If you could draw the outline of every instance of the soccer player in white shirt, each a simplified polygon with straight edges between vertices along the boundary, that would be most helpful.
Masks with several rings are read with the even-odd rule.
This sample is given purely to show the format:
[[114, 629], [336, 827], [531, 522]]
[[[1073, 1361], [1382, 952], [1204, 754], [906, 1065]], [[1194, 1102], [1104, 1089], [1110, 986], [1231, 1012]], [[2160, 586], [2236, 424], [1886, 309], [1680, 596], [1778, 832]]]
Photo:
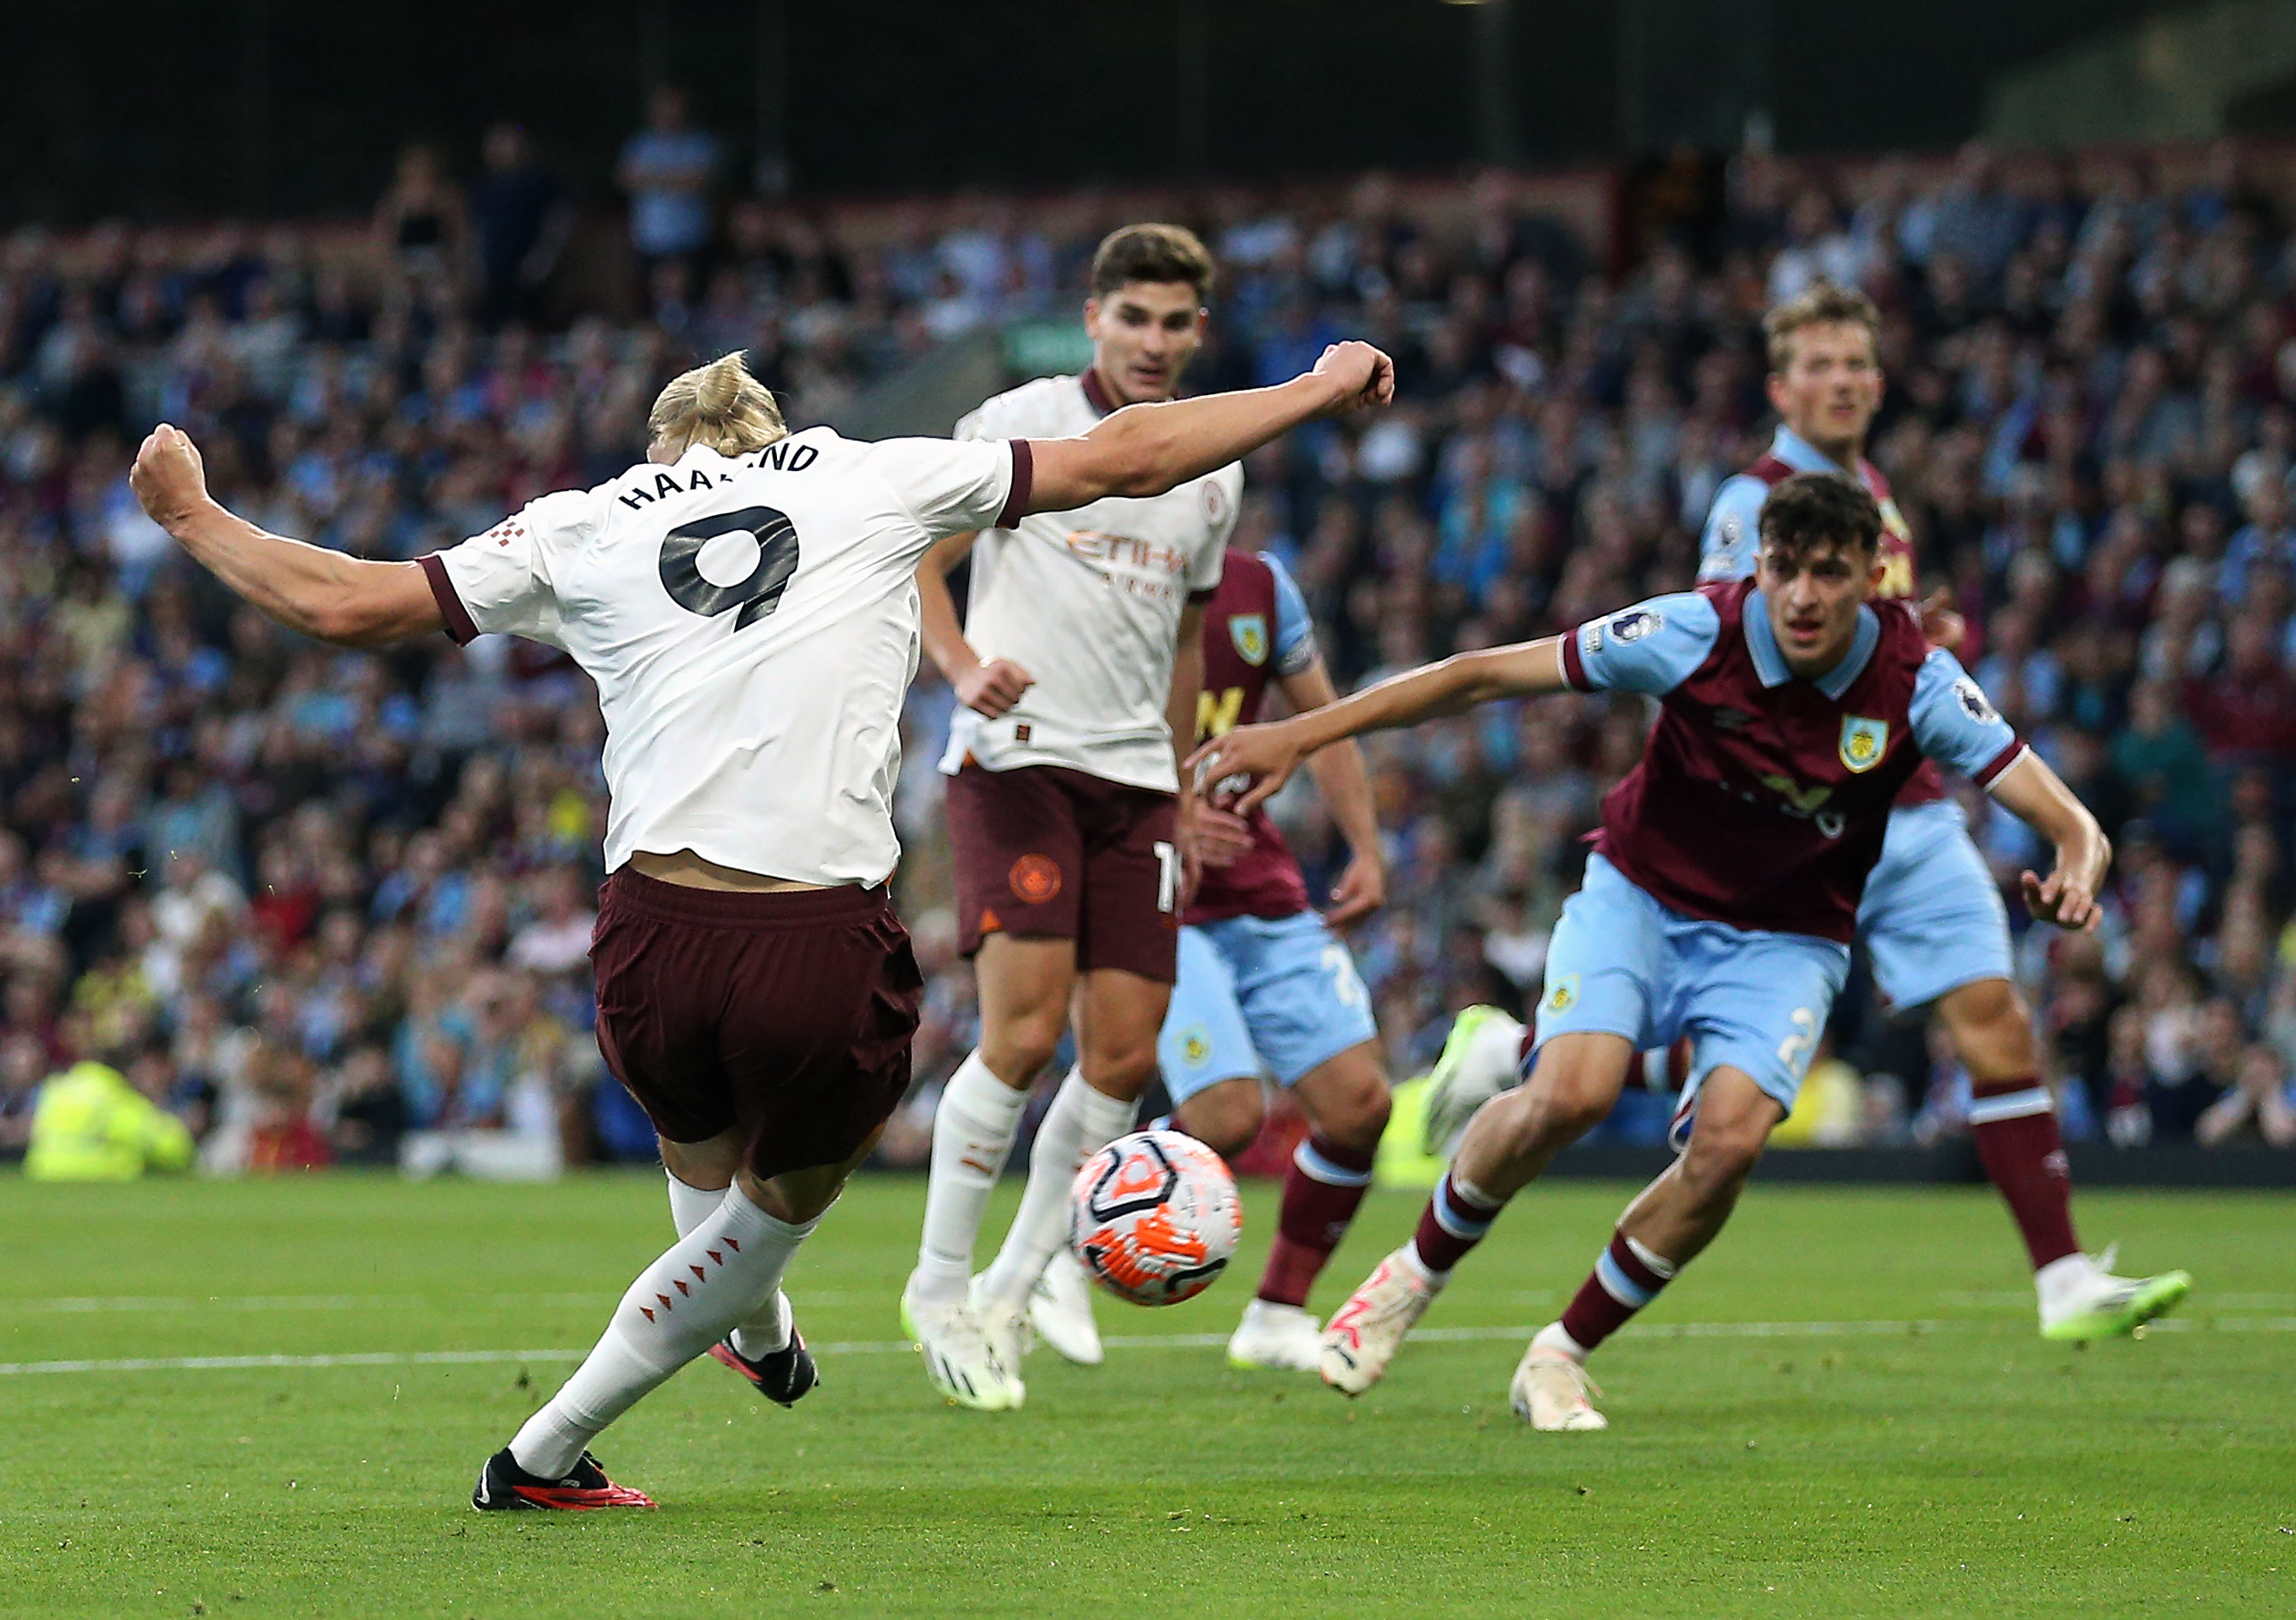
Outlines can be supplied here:
[[[901, 1314], [933, 1381], [952, 1402], [986, 1411], [1019, 1406], [1031, 1312], [1077, 1359], [1099, 1359], [1081, 1269], [1052, 1262], [1067, 1229], [1069, 1186], [1085, 1156], [1131, 1127], [1137, 1099], [1157, 1070], [1157, 1042], [1174, 979], [1188, 840], [1175, 754], [1190, 747], [1202, 676], [1201, 611], [1219, 582], [1241, 491], [1241, 468], [1228, 464], [1151, 499], [1109, 498], [953, 536], [933, 546], [920, 570], [924, 645], [960, 698], [944, 757], [962, 949], [976, 958], [982, 1041], [950, 1079], [939, 1105], [919, 1261], [904, 1292]], [[1084, 316], [1094, 359], [1084, 375], [1041, 379], [991, 399], [958, 426], [959, 438], [1083, 434], [1123, 404], [1170, 400], [1204, 333], [1211, 257], [1185, 228], [1152, 223], [1117, 230], [1095, 251]], [[1021, 1205], [1000, 1251], [977, 1280], [971, 1277], [974, 1249], [991, 1191], [1010, 1152], [1030, 1088], [1074, 1017], [1077, 1059], [1039, 1127]], [[969, 552], [972, 586], [962, 629], [943, 576]]]
[[346, 645], [376, 646], [431, 631], [521, 634], [565, 649], [596, 681], [608, 733], [603, 764], [611, 800], [596, 959], [601, 1051], [656, 1124], [680, 1240], [638, 1276], [582, 1367], [484, 1468], [472, 1501], [482, 1509], [650, 1506], [643, 1494], [612, 1484], [587, 1449], [595, 1435], [689, 1360], [711, 1353], [785, 1405], [817, 1381], [780, 1285], [790, 1260], [873, 1143], [906, 1085], [920, 980], [883, 887], [899, 853], [890, 814], [902, 697], [917, 663], [916, 563], [937, 538], [1123, 493], [1147, 496], [1222, 465], [1303, 421], [1389, 397], [1392, 370], [1375, 349], [1349, 343], [1285, 386], [1122, 412], [1078, 438], [970, 443], [917, 439], [857, 444], [823, 428], [789, 436], [770, 396], [731, 356], [672, 380], [654, 406], [647, 461], [594, 489], [547, 494], [478, 537], [416, 564], [367, 561], [263, 532], [212, 501], [191, 441], [164, 424], [141, 445], [131, 479], [148, 513], [227, 586], [290, 629]]

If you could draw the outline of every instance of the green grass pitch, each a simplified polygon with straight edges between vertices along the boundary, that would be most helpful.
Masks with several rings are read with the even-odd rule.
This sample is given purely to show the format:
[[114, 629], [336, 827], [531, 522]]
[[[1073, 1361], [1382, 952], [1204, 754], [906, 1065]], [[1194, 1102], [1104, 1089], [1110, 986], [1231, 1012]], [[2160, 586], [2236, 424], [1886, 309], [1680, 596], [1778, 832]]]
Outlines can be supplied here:
[[[1252, 1188], [1237, 1272], [1194, 1304], [1153, 1313], [1101, 1302], [1115, 1349], [1097, 1371], [1032, 1357], [1026, 1410], [990, 1416], [941, 1406], [898, 1340], [894, 1298], [913, 1253], [922, 1181], [885, 1177], [857, 1184], [802, 1258], [791, 1287], [827, 1383], [792, 1413], [765, 1407], [713, 1363], [689, 1367], [600, 1441], [610, 1472], [661, 1500], [657, 1514], [476, 1515], [466, 1500], [477, 1465], [561, 1379], [624, 1285], [669, 1236], [659, 1180], [633, 1173], [528, 1188], [348, 1177], [58, 1189], [0, 1183], [0, 1614], [10, 1616], [1116, 1616], [2283, 1615], [2296, 1612], [2296, 1208], [2274, 1195], [2089, 1194], [2079, 1205], [2089, 1241], [2124, 1240], [2125, 1270], [2186, 1264], [2199, 1279], [2183, 1315], [2143, 1339], [2078, 1351], [2039, 1340], [2010, 1224], [1983, 1190], [1842, 1191], [1757, 1185], [1722, 1242], [1596, 1363], [1614, 1427], [1605, 1435], [1538, 1436], [1509, 1416], [1505, 1389], [1523, 1330], [1550, 1317], [1589, 1265], [1627, 1188], [1552, 1183], [1519, 1199], [1377, 1391], [1352, 1405], [1308, 1379], [1231, 1372], [1217, 1346], [1247, 1295], [1273, 1214], [1270, 1190]], [[1314, 1302], [1326, 1311], [1410, 1225], [1415, 1197], [1375, 1195]], [[277, 1355], [254, 1367], [69, 1371], [39, 1363]]]

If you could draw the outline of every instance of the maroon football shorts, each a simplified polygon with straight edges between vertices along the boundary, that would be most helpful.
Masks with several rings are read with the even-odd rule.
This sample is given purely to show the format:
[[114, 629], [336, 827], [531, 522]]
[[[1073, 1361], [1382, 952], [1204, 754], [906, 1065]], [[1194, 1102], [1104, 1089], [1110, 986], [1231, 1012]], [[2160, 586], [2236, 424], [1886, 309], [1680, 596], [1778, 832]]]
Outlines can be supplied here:
[[1000, 932], [1018, 939], [1072, 939], [1079, 970], [1121, 969], [1169, 984], [1176, 978], [1179, 865], [1175, 840], [1177, 804], [1173, 794], [1122, 784], [1060, 766], [1032, 765], [993, 772], [968, 762], [947, 784], [947, 810], [953, 852], [962, 950], [971, 956], [986, 935]]
[[923, 983], [906, 932], [882, 890], [854, 887], [755, 893], [703, 890], [664, 882], [623, 868], [604, 885], [591, 955], [595, 967], [599, 1046], [608, 1066], [669, 1142], [694, 1144], [738, 1128], [747, 1168], [758, 1177], [847, 1160], [887, 1119], [907, 1090]]

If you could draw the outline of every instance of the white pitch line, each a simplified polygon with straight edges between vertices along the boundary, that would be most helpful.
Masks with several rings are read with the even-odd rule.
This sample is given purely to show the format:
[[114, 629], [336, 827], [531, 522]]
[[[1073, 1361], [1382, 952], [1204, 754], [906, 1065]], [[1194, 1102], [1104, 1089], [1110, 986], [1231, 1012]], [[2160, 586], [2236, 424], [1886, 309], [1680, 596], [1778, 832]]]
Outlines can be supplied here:
[[[226, 1355], [0, 1363], [0, 1377], [113, 1372], [185, 1371], [470, 1364], [578, 1361], [588, 1352], [581, 1347], [542, 1349]], [[1753, 1321], [1630, 1324], [1623, 1332], [1645, 1338], [1755, 1338], [1855, 1337], [1909, 1337], [2002, 1329], [2005, 1323], [1968, 1319], [1956, 1320]], [[2147, 1325], [2147, 1332], [2215, 1331], [2296, 1333], [2296, 1317], [2165, 1318]], [[1532, 1325], [1418, 1329], [1409, 1336], [1416, 1341], [1437, 1343], [1473, 1343], [1525, 1338], [1537, 1329]], [[1226, 1333], [1110, 1336], [1102, 1341], [1107, 1347], [1127, 1350], [1211, 1348], [1227, 1344]], [[915, 1347], [907, 1339], [823, 1343], [812, 1347], [823, 1357], [906, 1354]]]

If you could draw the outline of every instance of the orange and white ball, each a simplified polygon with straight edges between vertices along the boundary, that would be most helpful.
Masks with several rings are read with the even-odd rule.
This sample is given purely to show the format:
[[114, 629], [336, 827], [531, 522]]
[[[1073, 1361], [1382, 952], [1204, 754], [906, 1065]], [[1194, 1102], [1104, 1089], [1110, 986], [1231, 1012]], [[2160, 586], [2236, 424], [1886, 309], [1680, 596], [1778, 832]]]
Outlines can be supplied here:
[[1121, 1136], [1087, 1159], [1073, 1185], [1070, 1250], [1104, 1288], [1133, 1303], [1152, 1306], [1175, 1304], [1200, 1294], [1223, 1272], [1237, 1249], [1241, 1229], [1240, 1203], [1232, 1175], [1219, 1155], [1197, 1140], [1181, 1133], [1160, 1129]]

